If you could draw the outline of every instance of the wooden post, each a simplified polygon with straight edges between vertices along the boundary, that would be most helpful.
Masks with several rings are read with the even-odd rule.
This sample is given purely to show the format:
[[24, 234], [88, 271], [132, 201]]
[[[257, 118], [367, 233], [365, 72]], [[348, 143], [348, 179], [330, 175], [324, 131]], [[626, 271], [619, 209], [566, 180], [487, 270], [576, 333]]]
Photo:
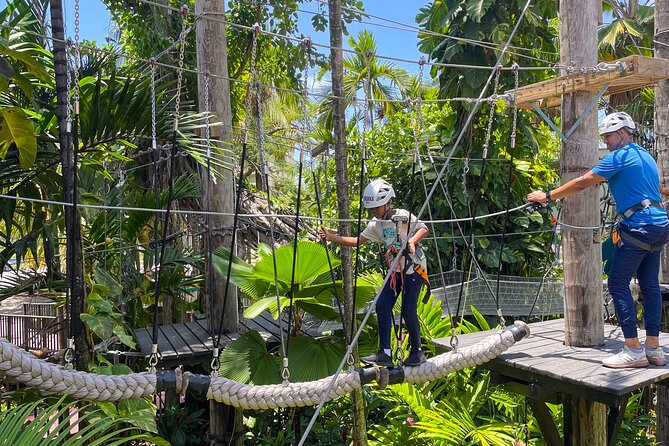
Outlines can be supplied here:
[[[657, 144], [657, 158], [660, 174], [661, 185], [669, 185], [669, 80], [661, 80], [655, 89], [655, 103], [654, 128]], [[669, 59], [669, 0], [655, 0], [655, 57]], [[656, 388], [657, 396], [656, 419], [657, 426], [656, 439], [657, 445], [669, 445], [669, 387], [659, 384]], [[661, 254], [661, 283], [669, 283], [669, 245], [665, 245]]]
[[[601, 243], [599, 230], [575, 230], [563, 227], [565, 302], [565, 344], [583, 347], [601, 345], [603, 341], [603, 303]], [[584, 0], [580, 1], [560, 0], [560, 46], [561, 66], [595, 66], [597, 62], [597, 42], [598, 0]], [[584, 116], [580, 125], [562, 146], [561, 169], [562, 181], [566, 182], [587, 172], [598, 162], [597, 119], [596, 111], [591, 111], [588, 116]], [[606, 407], [602, 404], [575, 397], [571, 399], [572, 427], [571, 438], [564, 439], [566, 444], [579, 445], [586, 444], [594, 446], [606, 444]], [[599, 206], [599, 188], [591, 188], [565, 200], [563, 210], [564, 220], [567, 224], [582, 227], [598, 227], [600, 223]], [[583, 91], [562, 96], [562, 129], [567, 130], [578, 120], [586, 106], [595, 97], [595, 93]]]
[[[200, 111], [204, 111], [206, 106], [204, 102], [204, 73], [209, 73], [209, 94], [210, 110], [214, 116], [211, 121], [218, 121], [222, 123], [220, 130], [212, 131], [212, 143], [221, 147], [232, 148], [232, 116], [230, 102], [230, 87], [228, 77], [226, 28], [223, 22], [225, 15], [225, 2], [213, 0], [196, 0], [195, 5], [195, 13], [199, 16], [210, 16], [218, 20], [197, 20], [196, 27], [199, 104]], [[210, 317], [209, 326], [213, 334], [217, 332], [223, 314], [222, 332], [237, 332], [239, 321], [236, 290], [230, 283], [224, 309], [223, 304], [225, 288], [225, 280], [217, 275], [206, 274], [205, 298], [205, 308]], [[243, 445], [243, 437], [236, 434], [242, 431], [242, 411], [229, 406], [212, 401], [210, 403], [210, 420], [212, 436], [212, 445]], [[208, 210], [216, 212], [233, 213], [235, 205], [233, 184], [234, 176], [232, 171], [218, 168], [219, 179], [215, 182], [207, 180], [208, 172], [203, 170], [202, 179], [204, 190], [203, 206], [212, 206]], [[210, 223], [212, 227], [218, 229], [211, 238], [211, 246], [206, 246], [207, 252], [219, 246], [231, 247], [233, 218], [211, 216]], [[213, 281], [214, 296], [209, 296], [209, 281]], [[206, 263], [205, 271], [212, 271]], [[233, 165], [233, 160], [229, 158], [228, 162]], [[208, 255], [204, 260], [208, 263]], [[213, 305], [213, 311], [208, 310]]]
[[[330, 56], [332, 77], [334, 136], [334, 144], [336, 171], [336, 187], [338, 214], [340, 219], [350, 219], [349, 185], [348, 178], [345, 112], [346, 106], [344, 84], [342, 47], [343, 43], [341, 20], [341, 0], [328, 0], [329, 10], [330, 44], [332, 48]], [[348, 338], [351, 338], [356, 329], [354, 316], [353, 293], [352, 257], [352, 248], [341, 245], [341, 263], [343, 288], [344, 310], [346, 321], [345, 325], [349, 331]], [[355, 446], [367, 446], [365, 407], [361, 388], [351, 393], [353, 421], [352, 442]], [[350, 225], [347, 221], [339, 224], [339, 234], [345, 236], [351, 236]], [[357, 359], [357, 348], [352, 352]]]

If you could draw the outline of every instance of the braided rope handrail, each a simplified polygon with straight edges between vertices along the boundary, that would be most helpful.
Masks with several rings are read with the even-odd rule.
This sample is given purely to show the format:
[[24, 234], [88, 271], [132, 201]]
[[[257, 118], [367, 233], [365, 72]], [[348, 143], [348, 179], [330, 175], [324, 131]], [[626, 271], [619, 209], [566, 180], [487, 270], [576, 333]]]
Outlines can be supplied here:
[[[5, 339], [0, 338], [0, 372], [11, 380], [48, 393], [67, 394], [78, 400], [99, 401], [117, 401], [148, 396], [169, 388], [178, 392], [207, 390], [207, 398], [240, 408], [259, 409], [312, 406], [319, 404], [332, 382], [332, 377], [309, 382], [268, 385], [243, 384], [223, 377], [210, 378], [203, 375], [192, 375], [181, 370], [153, 373], [146, 372], [123, 375], [103, 375], [67, 369], [40, 359], [12, 344]], [[393, 369], [361, 369], [344, 372], [339, 375], [327, 400], [333, 400], [373, 381], [385, 384], [401, 382], [420, 383], [439, 379], [457, 370], [483, 364], [499, 355], [525, 336], [529, 335], [529, 328], [525, 323], [517, 321], [514, 325], [487, 337], [478, 343], [436, 356], [419, 366]]]
[[11, 380], [48, 393], [68, 394], [78, 400], [99, 401], [116, 401], [147, 396], [156, 393], [157, 385], [156, 375], [151, 373], [137, 373], [125, 375], [101, 375], [80, 371], [67, 369], [61, 366], [44, 361], [10, 343], [7, 339], [0, 338], [0, 371]]
[[[260, 409], [310, 406], [319, 404], [331, 382], [331, 377], [311, 382], [295, 383], [259, 386], [239, 383], [225, 378], [213, 378], [207, 396], [211, 399], [240, 408]], [[403, 376], [391, 376], [391, 383], [404, 381], [412, 383], [426, 382], [441, 378], [454, 371], [482, 364], [496, 357], [529, 333], [529, 327], [523, 322], [517, 321], [514, 325], [503, 331], [493, 334], [476, 344], [430, 358], [426, 363], [416, 367], [403, 367]], [[348, 371], [340, 374], [326, 402], [335, 399], [359, 387], [364, 384], [358, 371]], [[377, 372], [374, 379], [378, 381], [379, 377]]]

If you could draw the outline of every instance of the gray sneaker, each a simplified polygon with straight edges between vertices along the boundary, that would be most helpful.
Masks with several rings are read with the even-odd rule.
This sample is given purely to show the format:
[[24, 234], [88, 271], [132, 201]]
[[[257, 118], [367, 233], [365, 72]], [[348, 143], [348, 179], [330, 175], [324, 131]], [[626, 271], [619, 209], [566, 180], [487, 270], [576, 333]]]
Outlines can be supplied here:
[[659, 347], [654, 350], [645, 349], [645, 353], [648, 363], [655, 366], [663, 366], [667, 364], [667, 360], [664, 352], [662, 348], [663, 347]]
[[635, 353], [629, 350], [626, 345], [619, 354], [607, 358], [602, 361], [603, 366], [613, 368], [643, 368], [649, 366], [649, 361], [644, 352], [640, 353]]

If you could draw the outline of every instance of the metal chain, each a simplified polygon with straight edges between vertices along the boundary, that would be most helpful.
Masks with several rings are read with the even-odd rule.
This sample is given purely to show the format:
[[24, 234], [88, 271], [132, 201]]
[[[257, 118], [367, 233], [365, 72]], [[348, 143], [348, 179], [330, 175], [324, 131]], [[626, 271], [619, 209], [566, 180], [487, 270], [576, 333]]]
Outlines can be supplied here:
[[181, 31], [178, 39], [179, 47], [179, 56], [177, 72], [177, 82], [175, 102], [175, 107], [174, 132], [178, 129], [181, 90], [182, 86], [184, 65], [184, 59], [186, 39], [186, 35], [189, 29], [186, 26], [186, 22], [189, 12], [189, 8], [184, 5], [181, 7], [182, 23]]
[[310, 133], [310, 122], [307, 109], [308, 101], [308, 84], [310, 64], [310, 53], [312, 42], [311, 37], [306, 37], [303, 42], [306, 54], [305, 57], [305, 64], [304, 73], [302, 109], [303, 126], [302, 141], [302, 146], [300, 158], [301, 162], [303, 159], [303, 152], [308, 149]]
[[210, 104], [209, 100], [210, 92], [210, 78], [209, 71], [206, 71], [204, 75], [204, 101], [205, 123], [205, 128], [204, 132], [205, 136], [205, 143], [207, 147], [207, 151], [206, 153], [207, 159], [211, 159], [211, 142], [210, 119], [211, 119], [210, 112]]
[[79, 87], [79, 74], [80, 52], [79, 41], [80, 11], [80, 7], [79, 0], [75, 0], [74, 7], [74, 25], [75, 29], [74, 34], [74, 66], [73, 72], [74, 98], [73, 96], [74, 104], [74, 113], [78, 115]]
[[68, 95], [67, 110], [67, 132], [70, 133], [71, 129], [73, 114], [72, 93], [72, 73], [73, 69], [72, 50], [72, 39], [67, 37], [66, 44], [66, 52], [67, 66], [66, 75], [67, 73], [66, 87]]
[[[152, 143], [151, 150], [152, 152], [157, 150], [157, 141], [156, 118], [156, 96], [155, 87], [156, 65], [156, 61], [153, 57], [149, 60], [150, 74], [150, 80], [151, 102], [151, 131]], [[158, 159], [157, 153], [154, 152], [154, 162]]]
[[[517, 125], [518, 107], [513, 106], [513, 111], [512, 129], [511, 138], [511, 149], [515, 148], [517, 132]], [[512, 69], [514, 73], [514, 95], [513, 102], [515, 103], [519, 86], [519, 66], [516, 62], [512, 65]]]
[[371, 84], [371, 60], [374, 55], [372, 51], [368, 50], [365, 54], [367, 67], [366, 72], [365, 87], [364, 91], [365, 103], [363, 125], [362, 145], [361, 149], [363, 169], [363, 172], [366, 176], [367, 170], [366, 161], [371, 157], [366, 152], [367, 146], [366, 135], [368, 130], [373, 130], [372, 110], [373, 98]]
[[[252, 91], [257, 91], [255, 83], [257, 74], [256, 71], [256, 61], [257, 45], [260, 28], [259, 24], [255, 23], [253, 26], [253, 31], [251, 51], [249, 71], [250, 81], [248, 85], [249, 86], [245, 102], [246, 115], [244, 121], [243, 128], [243, 132], [248, 133], [248, 121], [251, 114], [251, 107]], [[259, 96], [255, 99], [259, 104]], [[263, 161], [261, 153], [261, 164]], [[263, 149], [265, 147], [259, 147], [259, 149]]]
[[467, 176], [470, 170], [469, 163], [469, 158], [464, 156], [463, 160], [464, 166], [463, 164], [462, 179], [463, 194], [465, 199], [465, 202], [469, 202], [469, 198], [467, 186]]
[[498, 64], [495, 68], [496, 72], [494, 82], [493, 95], [492, 93], [490, 104], [490, 109], [487, 127], [485, 140], [483, 146], [483, 152], [482, 157], [484, 160], [487, 156], [488, 151], [492, 134], [492, 126], [494, 121], [495, 107], [495, 102], [497, 95], [499, 84], [500, 75], [502, 70], [502, 66]]

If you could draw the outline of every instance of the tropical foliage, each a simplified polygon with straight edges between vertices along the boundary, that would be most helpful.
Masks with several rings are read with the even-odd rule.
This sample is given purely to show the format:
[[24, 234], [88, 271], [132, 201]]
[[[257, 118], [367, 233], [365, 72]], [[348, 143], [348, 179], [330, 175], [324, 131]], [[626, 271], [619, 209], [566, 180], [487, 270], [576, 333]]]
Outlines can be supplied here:
[[152, 429], [137, 429], [134, 417], [127, 411], [124, 416], [115, 411], [103, 410], [95, 405], [80, 406], [77, 402], [66, 402], [62, 399], [45, 404], [41, 401], [21, 404], [0, 413], [0, 436], [4, 444], [11, 444], [17, 446], [71, 446], [84, 444], [98, 446], [111, 446], [143, 441], [160, 446], [168, 446], [169, 442], [151, 433], [156, 433], [155, 422]]

